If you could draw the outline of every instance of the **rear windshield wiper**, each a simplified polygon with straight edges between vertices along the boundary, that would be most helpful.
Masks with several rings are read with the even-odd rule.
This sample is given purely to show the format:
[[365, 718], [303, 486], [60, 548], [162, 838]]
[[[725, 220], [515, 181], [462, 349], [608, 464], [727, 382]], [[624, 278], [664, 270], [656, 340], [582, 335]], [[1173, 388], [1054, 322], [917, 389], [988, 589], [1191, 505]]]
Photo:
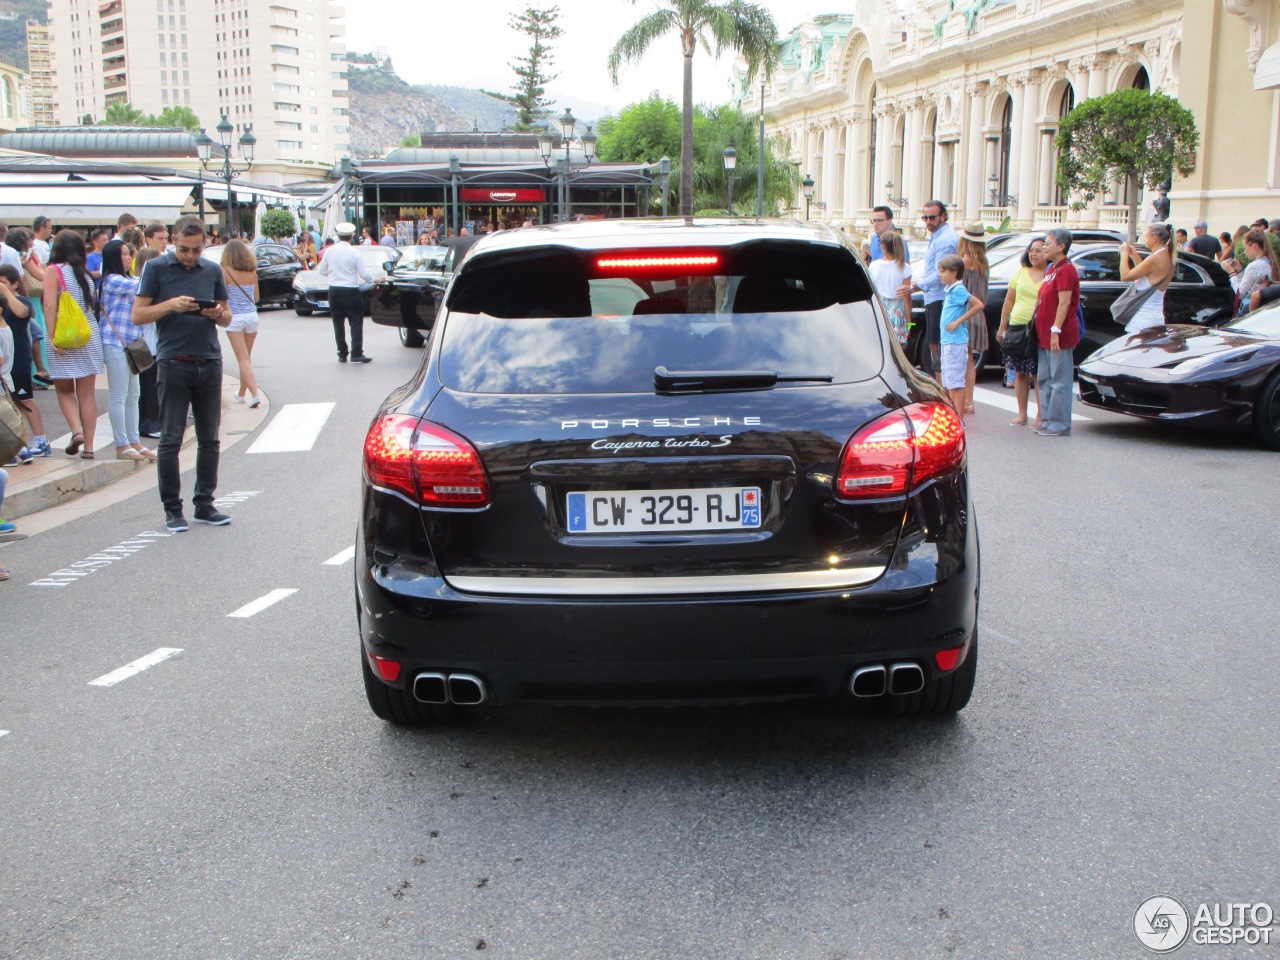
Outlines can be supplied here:
[[773, 371], [740, 370], [736, 371], [670, 371], [664, 366], [659, 366], [655, 369], [654, 378], [655, 387], [659, 392], [680, 391], [755, 389], [769, 388], [779, 383], [800, 382], [833, 382], [833, 375], [781, 375]]

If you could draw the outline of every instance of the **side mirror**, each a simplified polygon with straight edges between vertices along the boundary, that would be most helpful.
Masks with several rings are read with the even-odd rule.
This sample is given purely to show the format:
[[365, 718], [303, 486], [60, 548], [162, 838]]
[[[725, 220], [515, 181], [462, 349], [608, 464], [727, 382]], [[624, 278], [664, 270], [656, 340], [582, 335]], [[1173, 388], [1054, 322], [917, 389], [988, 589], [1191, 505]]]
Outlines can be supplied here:
[[393, 272], [397, 260], [388, 260], [383, 263], [383, 268], [385, 272], [389, 274]]
[[270, 266], [270, 262], [264, 259], [257, 260], [257, 267], [261, 269], [261, 268], [265, 268]]

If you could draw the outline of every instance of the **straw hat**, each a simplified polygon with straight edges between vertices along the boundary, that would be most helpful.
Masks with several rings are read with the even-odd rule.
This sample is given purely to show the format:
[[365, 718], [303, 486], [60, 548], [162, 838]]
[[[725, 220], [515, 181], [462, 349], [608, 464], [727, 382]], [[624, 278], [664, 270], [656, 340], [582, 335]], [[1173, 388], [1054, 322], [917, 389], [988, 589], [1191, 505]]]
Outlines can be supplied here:
[[987, 236], [983, 226], [980, 222], [974, 221], [964, 226], [961, 236], [965, 239], [976, 242], [985, 242]]

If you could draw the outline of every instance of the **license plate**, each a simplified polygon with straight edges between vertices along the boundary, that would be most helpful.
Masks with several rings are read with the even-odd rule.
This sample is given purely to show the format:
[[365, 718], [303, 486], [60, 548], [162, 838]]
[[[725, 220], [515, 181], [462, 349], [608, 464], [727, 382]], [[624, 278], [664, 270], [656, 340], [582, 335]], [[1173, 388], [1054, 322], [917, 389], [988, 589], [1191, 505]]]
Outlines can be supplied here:
[[757, 529], [761, 526], [761, 491], [755, 487], [575, 492], [567, 495], [568, 530], [573, 533], [618, 533], [668, 531], [703, 531]]
[[322, 300], [317, 302], [317, 308], [322, 309], [329, 309], [329, 301]]
[[1114, 388], [1099, 383], [1095, 385], [1100, 395], [1109, 398], [1115, 398], [1116, 394]]

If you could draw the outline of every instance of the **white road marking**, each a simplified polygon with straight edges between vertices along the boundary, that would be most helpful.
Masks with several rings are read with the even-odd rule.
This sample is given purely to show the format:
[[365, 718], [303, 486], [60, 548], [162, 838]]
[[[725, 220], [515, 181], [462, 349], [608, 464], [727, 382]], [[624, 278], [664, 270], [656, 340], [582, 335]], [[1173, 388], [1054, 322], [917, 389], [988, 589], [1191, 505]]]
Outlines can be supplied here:
[[89, 685], [109, 687], [119, 683], [173, 656], [182, 652], [182, 648], [160, 648], [153, 652], [120, 668], [90, 682]]
[[282, 588], [275, 590], [229, 614], [229, 618], [246, 618], [251, 617], [297, 592], [296, 588]]
[[234, 491], [230, 493], [222, 495], [213, 501], [213, 505], [221, 510], [225, 510], [245, 501], [261, 493], [262, 491], [252, 490], [250, 491]]
[[11, 732], [7, 730], [0, 730], [0, 737], [2, 737], [9, 734]]
[[266, 427], [246, 453], [252, 454], [307, 451], [311, 450], [335, 406], [335, 402], [325, 403], [295, 404], [285, 405]]
[[355, 546], [353, 543], [352, 545], [322, 563], [322, 565], [341, 565], [350, 561], [354, 558]]
[[30, 586], [55, 587], [64, 587], [103, 568], [128, 557], [160, 540], [174, 535], [169, 531], [145, 531], [132, 538], [53, 572], [47, 576], [32, 582]]
[[980, 628], [983, 633], [994, 637], [999, 640], [1003, 641], [1015, 646], [1021, 646], [1019, 641], [991, 627], [984, 622], [980, 624]]
[[[1017, 402], [1012, 392], [999, 392], [975, 386], [974, 395], [975, 401], [1000, 408], [1013, 413], [1017, 413]], [[1028, 401], [1028, 413], [1033, 420], [1038, 412], [1033, 393]], [[1072, 421], [1090, 421], [1092, 418], [1072, 412]]]

